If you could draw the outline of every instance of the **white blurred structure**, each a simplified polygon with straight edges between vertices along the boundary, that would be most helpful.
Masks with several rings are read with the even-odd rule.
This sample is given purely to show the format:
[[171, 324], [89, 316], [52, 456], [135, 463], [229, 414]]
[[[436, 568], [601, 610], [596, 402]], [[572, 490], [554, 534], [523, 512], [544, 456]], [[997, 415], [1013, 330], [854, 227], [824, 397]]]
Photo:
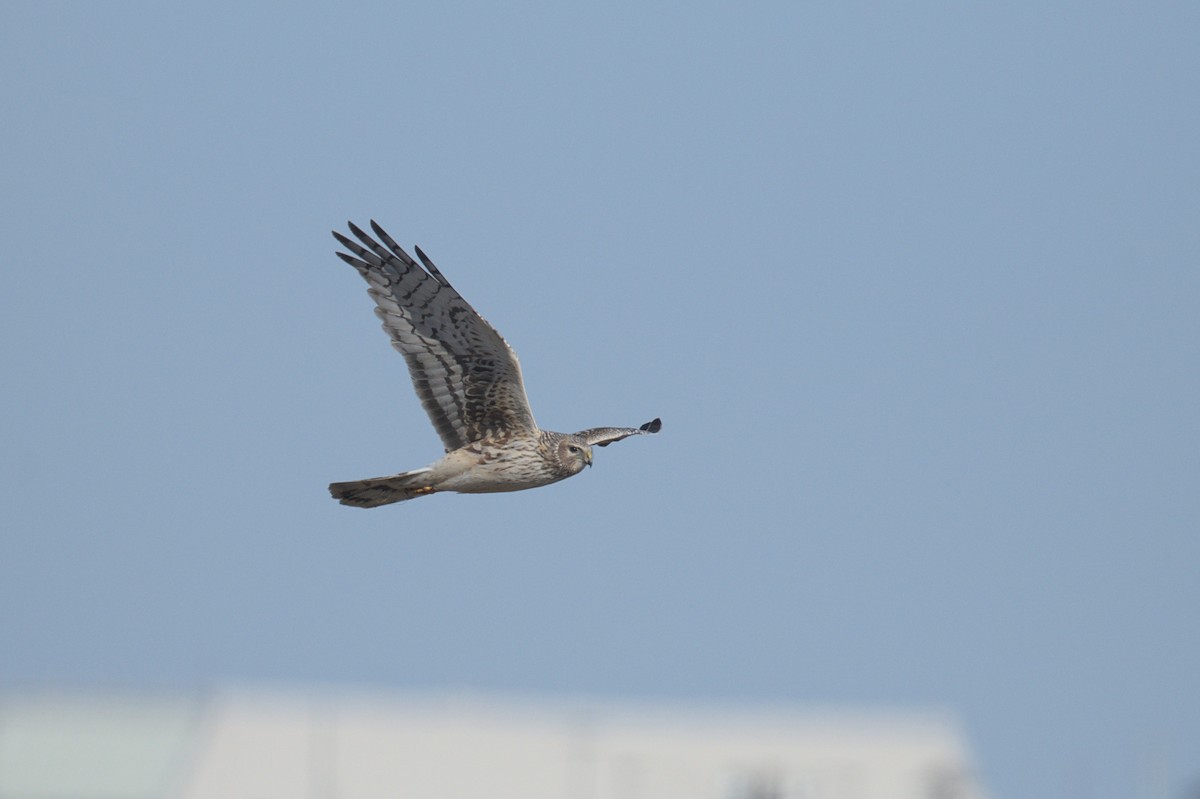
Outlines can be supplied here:
[[669, 708], [589, 702], [526, 702], [480, 698], [412, 698], [389, 694], [241, 691], [201, 697], [172, 696], [24, 693], [0, 697], [0, 799], [454, 799], [984, 799], [962, 739], [951, 720], [939, 715], [764, 712], [746, 709]]

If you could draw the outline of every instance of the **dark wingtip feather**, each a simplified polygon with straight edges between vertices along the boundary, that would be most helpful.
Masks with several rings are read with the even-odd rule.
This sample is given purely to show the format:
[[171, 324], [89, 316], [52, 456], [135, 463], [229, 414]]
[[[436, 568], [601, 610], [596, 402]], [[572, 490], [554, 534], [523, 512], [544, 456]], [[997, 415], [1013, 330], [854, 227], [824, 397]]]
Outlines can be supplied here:
[[657, 433], [661, 430], [662, 424], [660, 418], [656, 418], [640, 426], [639, 430], [643, 432], [652, 434]]
[[414, 245], [414, 249], [418, 257], [429, 273], [443, 286], [450, 287], [450, 283], [441, 273], [420, 247]]

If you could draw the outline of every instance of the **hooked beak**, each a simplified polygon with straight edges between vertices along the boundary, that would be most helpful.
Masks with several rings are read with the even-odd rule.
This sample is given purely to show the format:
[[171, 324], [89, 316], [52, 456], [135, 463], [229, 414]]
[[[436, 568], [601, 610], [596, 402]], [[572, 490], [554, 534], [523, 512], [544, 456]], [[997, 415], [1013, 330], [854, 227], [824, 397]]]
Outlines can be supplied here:
[[593, 462], [593, 455], [592, 451], [590, 447], [584, 450], [584, 457], [587, 467], [591, 467]]

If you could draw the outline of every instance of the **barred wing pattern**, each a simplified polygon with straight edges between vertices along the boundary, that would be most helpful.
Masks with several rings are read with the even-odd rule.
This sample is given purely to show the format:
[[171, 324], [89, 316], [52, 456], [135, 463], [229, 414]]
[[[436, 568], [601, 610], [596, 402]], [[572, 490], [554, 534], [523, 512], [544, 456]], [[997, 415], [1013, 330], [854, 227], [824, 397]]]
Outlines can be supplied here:
[[499, 333], [471, 307], [419, 248], [414, 249], [422, 264], [415, 262], [373, 219], [370, 224], [379, 242], [351, 222], [349, 228], [361, 244], [335, 231], [333, 235], [353, 255], [337, 252], [341, 259], [357, 269], [370, 286], [368, 292], [377, 305], [376, 312], [395, 349], [405, 357], [416, 393], [448, 452], [484, 438], [500, 440], [513, 436], [528, 436], [538, 432], [525, 392], [518, 359]]
[[574, 434], [583, 439], [590, 445], [604, 447], [615, 442], [634, 435], [658, 434], [662, 427], [661, 419], [656, 418], [636, 428], [619, 428], [611, 427], [591, 428]]

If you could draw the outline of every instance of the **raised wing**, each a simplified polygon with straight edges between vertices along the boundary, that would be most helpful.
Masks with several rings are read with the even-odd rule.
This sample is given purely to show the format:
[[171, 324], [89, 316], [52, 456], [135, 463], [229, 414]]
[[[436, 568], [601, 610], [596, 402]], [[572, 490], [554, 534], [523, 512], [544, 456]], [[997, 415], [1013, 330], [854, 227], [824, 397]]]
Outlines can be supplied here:
[[589, 445], [604, 447], [612, 443], [634, 435], [642, 435], [659, 433], [662, 425], [659, 417], [644, 424], [638, 428], [619, 428], [611, 427], [593, 428], [578, 432], [576, 435], [586, 440]]
[[371, 226], [382, 245], [351, 222], [348, 227], [362, 245], [335, 231], [332, 235], [353, 255], [337, 252], [338, 257], [356, 268], [370, 286], [368, 292], [377, 304], [376, 311], [395, 348], [404, 356], [418, 397], [448, 452], [484, 437], [534, 433], [538, 430], [528, 403], [517, 357], [498, 332], [467, 303], [419, 248], [415, 248], [423, 269], [372, 219]]

